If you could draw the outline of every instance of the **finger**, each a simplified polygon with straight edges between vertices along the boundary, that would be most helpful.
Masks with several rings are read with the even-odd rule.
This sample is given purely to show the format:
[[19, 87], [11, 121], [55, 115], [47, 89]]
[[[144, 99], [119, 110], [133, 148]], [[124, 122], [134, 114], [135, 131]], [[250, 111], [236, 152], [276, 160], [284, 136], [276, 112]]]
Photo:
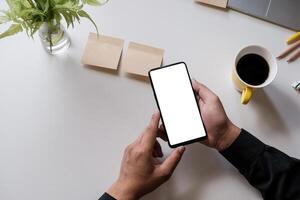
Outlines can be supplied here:
[[156, 141], [154, 147], [153, 156], [156, 157], [163, 157], [163, 154], [161, 146], [157, 140]]
[[161, 159], [155, 158], [154, 158], [153, 159], [153, 164], [157, 166], [160, 166], [161, 162], [162, 164]]
[[162, 123], [159, 127], [159, 130], [164, 131], [165, 131], [165, 128], [163, 124]]
[[158, 130], [158, 127], [160, 118], [160, 114], [158, 111], [153, 114], [150, 122], [141, 139], [141, 143], [144, 147], [153, 148], [156, 141], [157, 134]]
[[140, 143], [142, 141], [144, 134], [144, 132], [140, 134], [138, 138], [137, 138], [135, 142]]
[[205, 104], [203, 100], [203, 99], [200, 98], [199, 100], [199, 104], [201, 109], [200, 111], [202, 112], [202, 109]]
[[159, 127], [157, 135], [158, 137], [165, 141], [167, 141], [167, 135], [164, 127], [162, 123]]
[[152, 129], [150, 127], [153, 120], [154, 114], [155, 116], [157, 112], [159, 113], [159, 111], [158, 111], [155, 112], [153, 113], [152, 116], [151, 120], [145, 131], [141, 133], [139, 137], [138, 137], [136, 141], [139, 141], [137, 142], [142, 143], [143, 140], [145, 135], [147, 135], [147, 133], [148, 129]]
[[185, 147], [182, 146], [174, 150], [166, 159], [161, 165], [159, 169], [161, 173], [165, 175], [170, 176], [173, 172], [181, 159], [182, 156], [185, 150]]
[[198, 94], [201, 99], [205, 102], [215, 95], [213, 92], [204, 85], [193, 79], [192, 83], [194, 91]]

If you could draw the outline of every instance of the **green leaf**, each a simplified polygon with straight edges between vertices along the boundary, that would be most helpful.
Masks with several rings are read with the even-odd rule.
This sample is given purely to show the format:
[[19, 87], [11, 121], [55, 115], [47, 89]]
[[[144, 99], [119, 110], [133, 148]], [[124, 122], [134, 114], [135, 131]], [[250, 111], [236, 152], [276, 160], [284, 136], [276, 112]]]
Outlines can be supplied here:
[[96, 24], [93, 20], [88, 13], [83, 10], [80, 10], [78, 13], [79, 16], [89, 19], [93, 24], [96, 29], [98, 35], [99, 35], [99, 31], [97, 25]]
[[59, 24], [60, 20], [61, 22], [61, 17], [60, 13], [54, 13], [54, 19], [56, 20], [56, 24]]
[[84, 5], [100, 5], [107, 1], [105, 0], [5, 0], [9, 7], [7, 11], [0, 10], [0, 24], [11, 22], [12, 26], [5, 32], [0, 35], [0, 39], [14, 34], [24, 30], [30, 36], [37, 32], [42, 23], [53, 24], [60, 24], [61, 20], [65, 20], [69, 28], [71, 24], [73, 28], [76, 21], [79, 23], [82, 18], [86, 18], [92, 22], [96, 29], [99, 33], [96, 23], [92, 19], [89, 14], [82, 9]]
[[36, 7], [41, 10], [43, 10], [45, 2], [43, 1], [45, 0], [34, 0], [37, 6]]
[[33, 36], [39, 29], [43, 23], [44, 22], [38, 22], [40, 23], [36, 23], [34, 28], [32, 29], [31, 30], [30, 36], [33, 38]]
[[67, 24], [67, 29], [70, 25], [71, 24], [73, 23], [72, 18], [68, 13], [69, 12], [63, 11], [59, 12], [61, 13], [65, 20]]
[[95, 6], [100, 5], [100, 2], [97, 0], [84, 0], [84, 4], [85, 3], [89, 5]]
[[21, 0], [6, 0], [11, 10], [12, 11], [17, 13], [21, 11], [23, 6], [21, 2], [19, 1]]
[[26, 0], [24, 1], [19, 2], [21, 3], [23, 7], [27, 8], [31, 8], [33, 6], [34, 8], [34, 3], [32, 6], [28, 0]]
[[36, 8], [36, 7], [33, 1], [31, 0], [26, 0], [26, 2], [31, 6], [29, 7], [35, 8]]
[[6, 23], [6, 22], [10, 21], [8, 17], [6, 16], [0, 16], [0, 24]]
[[26, 9], [20, 12], [19, 15], [23, 17], [28, 18], [36, 16], [42, 16], [44, 15], [40, 10], [31, 8], [30, 9]]
[[83, 5], [84, 4], [87, 4], [92, 6], [96, 6], [105, 4], [108, 0], [82, 0]]
[[4, 38], [5, 37], [11, 36], [22, 31], [23, 31], [23, 29], [21, 25], [19, 24], [12, 24], [9, 28], [8, 30], [1, 34], [0, 35], [0, 39]]
[[45, 13], [47, 13], [49, 9], [50, 5], [50, 4], [49, 0], [47, 0], [46, 3], [45, 7], [43, 11]]

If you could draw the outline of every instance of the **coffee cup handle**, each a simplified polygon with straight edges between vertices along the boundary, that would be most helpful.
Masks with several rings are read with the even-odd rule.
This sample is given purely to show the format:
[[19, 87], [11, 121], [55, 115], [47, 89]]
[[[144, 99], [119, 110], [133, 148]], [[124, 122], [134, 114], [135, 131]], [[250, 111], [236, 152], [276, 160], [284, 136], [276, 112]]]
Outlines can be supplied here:
[[243, 104], [247, 104], [250, 100], [252, 96], [253, 92], [253, 89], [250, 87], [245, 87], [242, 92], [241, 99], [241, 103]]

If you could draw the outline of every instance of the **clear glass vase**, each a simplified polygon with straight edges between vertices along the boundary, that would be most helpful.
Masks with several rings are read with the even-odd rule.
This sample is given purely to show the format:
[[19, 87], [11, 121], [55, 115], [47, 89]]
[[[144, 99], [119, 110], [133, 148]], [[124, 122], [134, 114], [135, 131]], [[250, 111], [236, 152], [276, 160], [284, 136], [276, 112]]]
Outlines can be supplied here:
[[42, 45], [47, 52], [54, 55], [59, 54], [65, 51], [70, 47], [71, 43], [71, 41], [63, 26], [59, 23], [58, 24], [53, 22], [46, 22], [40, 27], [39, 31], [39, 35], [41, 40]]

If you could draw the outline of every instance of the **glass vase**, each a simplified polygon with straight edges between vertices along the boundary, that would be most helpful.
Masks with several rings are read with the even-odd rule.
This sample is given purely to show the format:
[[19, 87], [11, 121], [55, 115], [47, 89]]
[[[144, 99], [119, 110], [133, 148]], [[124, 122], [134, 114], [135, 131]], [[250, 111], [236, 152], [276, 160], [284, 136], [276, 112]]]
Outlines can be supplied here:
[[39, 34], [43, 48], [50, 54], [59, 54], [65, 51], [70, 47], [71, 43], [71, 41], [63, 26], [59, 23], [50, 22], [47, 22], [43, 23], [39, 30]]

